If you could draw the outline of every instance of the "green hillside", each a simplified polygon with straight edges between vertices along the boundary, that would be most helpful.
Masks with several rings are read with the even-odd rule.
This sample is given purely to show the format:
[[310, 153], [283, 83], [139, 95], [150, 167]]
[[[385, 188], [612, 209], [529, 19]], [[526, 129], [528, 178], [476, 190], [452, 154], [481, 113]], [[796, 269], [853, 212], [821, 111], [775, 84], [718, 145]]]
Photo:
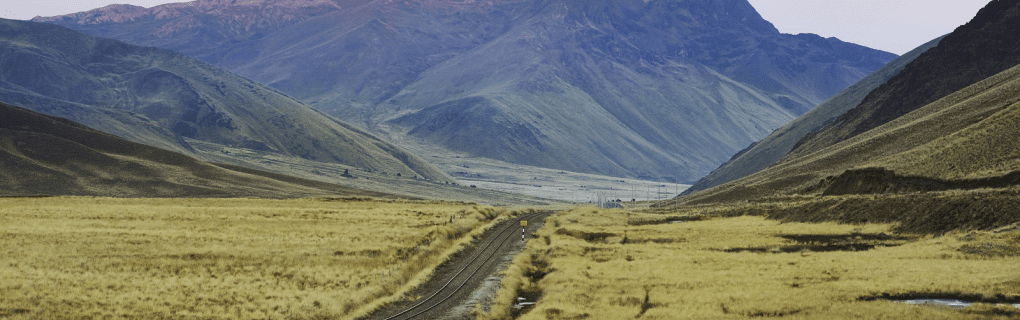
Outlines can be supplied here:
[[198, 156], [187, 141], [205, 141], [229, 147], [239, 147], [329, 163], [337, 163], [357, 168], [424, 176], [431, 179], [453, 181], [449, 176], [417, 157], [331, 117], [318, 112], [275, 90], [178, 53], [162, 49], [132, 46], [118, 41], [93, 37], [56, 25], [12, 20], [0, 20], [0, 101], [28, 108], [46, 114], [72, 119], [93, 128], [137, 142]]
[[128, 197], [240, 197], [285, 198], [317, 196], [365, 196], [383, 198], [396, 198], [389, 194], [372, 192], [309, 180], [275, 176], [266, 172], [250, 171], [243, 173], [201, 161], [186, 155], [128, 141], [112, 135], [93, 130], [80, 124], [64, 119], [44, 115], [0, 102], [0, 196], [66, 195]]

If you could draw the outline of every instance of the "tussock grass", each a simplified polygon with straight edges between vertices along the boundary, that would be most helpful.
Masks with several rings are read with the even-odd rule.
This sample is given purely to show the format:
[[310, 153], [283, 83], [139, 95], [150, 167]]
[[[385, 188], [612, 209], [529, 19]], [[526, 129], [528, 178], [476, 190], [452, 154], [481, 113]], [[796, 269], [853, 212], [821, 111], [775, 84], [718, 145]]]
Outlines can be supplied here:
[[[770, 317], [798, 319], [981, 319], [1014, 317], [1016, 312], [987, 304], [960, 309], [908, 305], [869, 297], [932, 293], [943, 296], [1020, 297], [1020, 257], [1002, 252], [1020, 244], [1020, 233], [1010, 227], [995, 231], [950, 232], [940, 237], [916, 235], [911, 240], [891, 234], [892, 224], [786, 223], [757, 216], [716, 217], [693, 221], [636, 226], [627, 223], [628, 213], [621, 210], [594, 210], [587, 208], [558, 213], [535, 235], [547, 241], [531, 241], [509, 270], [492, 310], [482, 318], [508, 319], [513, 298], [522, 291], [540, 291], [541, 297], [535, 307], [519, 319], [732, 319]], [[827, 235], [879, 244], [867, 251], [730, 252], [726, 249], [794, 245], [806, 238], [829, 243]], [[556, 230], [561, 229], [587, 233], [617, 234], [596, 242]], [[665, 218], [661, 214], [630, 212], [630, 219], [655, 220]], [[896, 241], [896, 246], [882, 247], [881, 240]], [[668, 238], [677, 240], [670, 242], [641, 241]], [[537, 268], [546, 273], [540, 278], [533, 277]]]
[[57, 197], [53, 198], [0, 198], [0, 255], [5, 256], [0, 266], [0, 316], [14, 319], [149, 318], [264, 319], [354, 318], [397, 298], [428, 277], [435, 267], [495, 222], [516, 214], [507, 210], [461, 203], [388, 201], [357, 199], [258, 200], [252, 199], [126, 199]]

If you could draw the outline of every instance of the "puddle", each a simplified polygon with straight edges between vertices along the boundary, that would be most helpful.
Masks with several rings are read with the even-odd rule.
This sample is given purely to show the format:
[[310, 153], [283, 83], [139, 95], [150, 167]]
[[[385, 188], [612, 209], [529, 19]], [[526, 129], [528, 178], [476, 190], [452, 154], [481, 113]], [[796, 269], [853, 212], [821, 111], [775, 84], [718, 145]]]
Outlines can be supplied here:
[[528, 308], [534, 306], [536, 302], [531, 301], [527, 301], [528, 299], [524, 297], [518, 297], [516, 302], [513, 307], [515, 309], [519, 309]]
[[667, 244], [676, 243], [685, 241], [684, 239], [664, 238], [654, 238], [650, 239], [627, 239], [626, 242], [622, 242], [622, 244], [641, 244], [648, 243]]
[[986, 304], [1001, 307], [1011, 307], [1020, 309], [1020, 297], [1016, 296], [1008, 296], [1002, 295], [986, 296], [975, 294], [949, 293], [909, 293], [896, 295], [882, 294], [881, 296], [863, 297], [858, 300], [870, 301], [875, 300], [886, 300], [901, 303], [916, 305], [939, 306], [944, 306], [961, 309], [977, 303]]
[[689, 222], [696, 221], [701, 221], [706, 218], [703, 216], [671, 216], [662, 219], [642, 220], [629, 220], [628, 223], [633, 226], [652, 225], [664, 224], [679, 223]]
[[912, 240], [913, 238], [902, 236], [890, 235], [883, 233], [874, 234], [854, 233], [849, 234], [783, 234], [778, 236], [783, 238], [801, 243], [823, 243], [860, 242], [879, 242], [902, 241]]
[[522, 291], [518, 290], [518, 296], [511, 310], [511, 319], [516, 319], [522, 315], [533, 309], [536, 304], [537, 300], [541, 297], [541, 292], [534, 292]]
[[[960, 300], [950, 299], [913, 299], [911, 300], [901, 300], [895, 301], [902, 303], [920, 305], [939, 305], [948, 306], [956, 308], [964, 308], [978, 302], [973, 302]], [[997, 304], [996, 305], [1012, 306], [1020, 309], [1020, 304]]]
[[[824, 245], [794, 245], [782, 246], [760, 247], [737, 248], [723, 249], [722, 251], [731, 253], [736, 252], [754, 252], [765, 253], [769, 252], [774, 253], [790, 253], [806, 251], [817, 252], [850, 251], [863, 251], [870, 250], [876, 247], [876, 245], [870, 244], [828, 244]], [[887, 246], [896, 246], [894, 245], [884, 245]]]

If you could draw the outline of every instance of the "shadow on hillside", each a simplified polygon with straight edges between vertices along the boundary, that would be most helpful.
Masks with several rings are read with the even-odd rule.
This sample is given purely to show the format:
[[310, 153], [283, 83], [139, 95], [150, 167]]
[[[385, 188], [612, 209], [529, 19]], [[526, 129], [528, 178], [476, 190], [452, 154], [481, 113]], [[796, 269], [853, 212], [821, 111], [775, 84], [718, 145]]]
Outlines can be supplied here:
[[899, 246], [915, 238], [881, 233], [876, 234], [856, 233], [848, 234], [784, 234], [778, 236], [783, 238], [797, 242], [797, 244], [780, 246], [770, 246], [722, 249], [726, 252], [746, 252], [769, 253], [790, 253], [807, 251], [816, 252], [847, 251], [864, 251], [873, 249], [877, 247], [888, 247]]
[[1002, 188], [1020, 185], [1020, 171], [1014, 171], [1003, 176], [977, 179], [945, 180], [935, 178], [899, 175], [892, 171], [882, 168], [863, 168], [865, 169], [848, 170], [838, 176], [832, 176], [828, 177], [806, 191], [811, 192], [823, 189], [822, 195], [880, 194], [897, 193], [924, 192], [954, 190], [964, 190], [984, 188]]

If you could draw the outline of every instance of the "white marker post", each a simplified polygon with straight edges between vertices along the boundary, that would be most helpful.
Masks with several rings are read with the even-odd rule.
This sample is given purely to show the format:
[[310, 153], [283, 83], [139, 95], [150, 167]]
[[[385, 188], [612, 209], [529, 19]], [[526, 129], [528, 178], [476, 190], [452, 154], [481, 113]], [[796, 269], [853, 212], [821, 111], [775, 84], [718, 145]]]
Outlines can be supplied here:
[[526, 220], [522, 220], [521, 219], [520, 224], [522, 228], [522, 242], [525, 242], [525, 228], [527, 225], [528, 221]]

